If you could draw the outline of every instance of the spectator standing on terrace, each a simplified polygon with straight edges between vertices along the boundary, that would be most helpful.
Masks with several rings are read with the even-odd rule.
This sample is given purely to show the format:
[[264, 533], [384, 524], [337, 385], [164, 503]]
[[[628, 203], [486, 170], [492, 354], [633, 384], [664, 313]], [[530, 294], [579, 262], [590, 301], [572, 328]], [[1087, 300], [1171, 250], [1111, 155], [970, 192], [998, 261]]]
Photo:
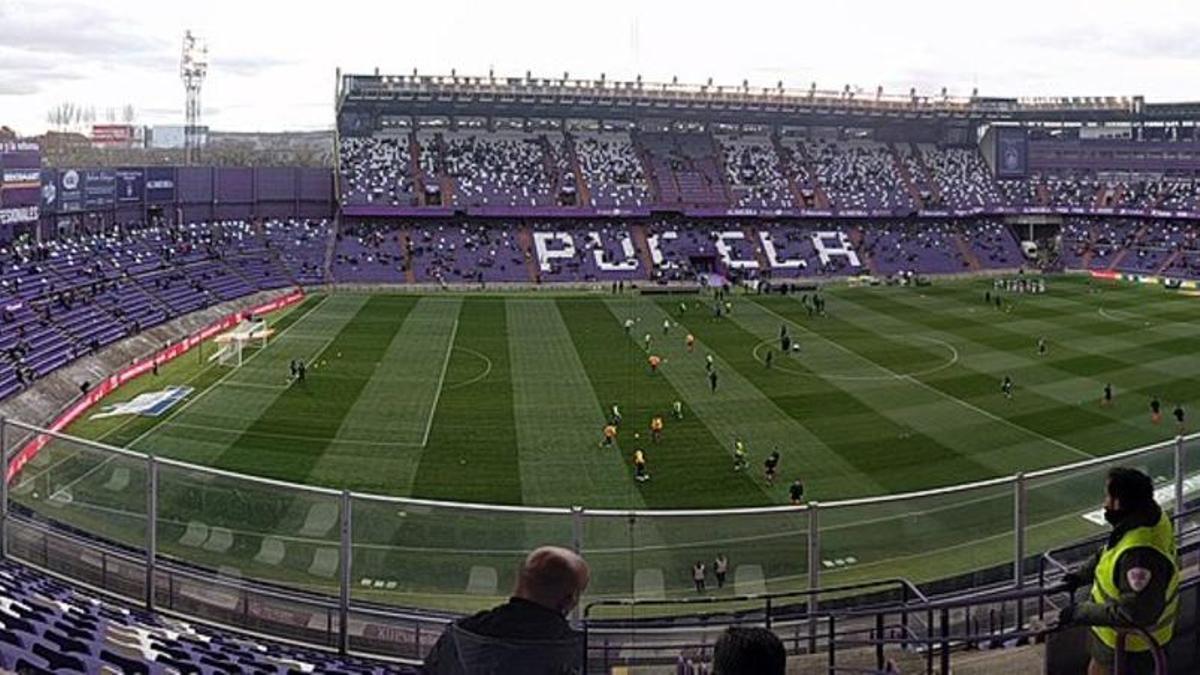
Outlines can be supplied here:
[[786, 671], [786, 653], [782, 643], [774, 633], [764, 628], [735, 626], [727, 629], [720, 637], [716, 643], [713, 654], [713, 675], [783, 675]]
[[715, 559], [713, 565], [714, 572], [719, 589], [723, 587], [727, 576], [728, 568], [728, 558], [723, 554], [718, 554]]
[[571, 628], [565, 617], [576, 606], [590, 579], [588, 564], [575, 553], [567, 549], [547, 546], [539, 548], [530, 553], [521, 565], [514, 594], [506, 604], [456, 621], [441, 636], [425, 660], [424, 671], [427, 675], [469, 675], [491, 673], [522, 673], [532, 675], [562, 675], [578, 673], [582, 646], [578, 633]]
[[[1104, 546], [1076, 572], [1067, 574], [1063, 581], [1073, 589], [1087, 583], [1092, 583], [1089, 601], [1067, 606], [1059, 616], [1060, 625], [1091, 625], [1089, 645], [1089, 675], [1107, 675], [1113, 662], [1119, 630], [1138, 628], [1146, 631], [1163, 648], [1171, 641], [1178, 604], [1179, 573], [1172, 522], [1155, 501], [1153, 483], [1149, 476], [1135, 469], [1116, 467], [1108, 472], [1105, 490], [1104, 518], [1114, 528]], [[1137, 674], [1155, 672], [1149, 642], [1137, 632], [1128, 631], [1125, 638], [1126, 668], [1122, 671]]]

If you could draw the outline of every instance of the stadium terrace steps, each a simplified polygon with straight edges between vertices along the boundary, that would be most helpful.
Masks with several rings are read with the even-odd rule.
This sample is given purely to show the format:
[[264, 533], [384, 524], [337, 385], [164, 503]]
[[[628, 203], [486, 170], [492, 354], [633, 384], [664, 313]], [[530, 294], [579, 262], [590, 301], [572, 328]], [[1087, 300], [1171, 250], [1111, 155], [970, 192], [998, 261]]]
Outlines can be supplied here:
[[404, 262], [405, 282], [409, 284], [416, 284], [416, 278], [415, 271], [413, 267], [412, 244], [410, 229], [406, 228], [400, 231], [400, 244]]
[[772, 146], [778, 158], [779, 167], [785, 178], [790, 192], [797, 207], [803, 208], [806, 204], [806, 200], [802, 190], [796, 181], [796, 169], [794, 165], [795, 161], [793, 154], [784, 146], [777, 135], [771, 135]]
[[906, 162], [902, 161], [898, 150], [894, 143], [890, 142], [886, 145], [892, 158], [893, 164], [896, 171], [901, 177], [914, 206], [918, 208], [924, 208], [925, 204], [920, 191], [915, 182]]
[[742, 231], [747, 241], [751, 243], [755, 260], [758, 264], [760, 270], [770, 270], [770, 265], [762, 245], [757, 229], [753, 225], [747, 224], [742, 227]]
[[1168, 257], [1164, 259], [1162, 263], [1154, 270], [1154, 275], [1159, 276], [1163, 275], [1165, 271], [1174, 266], [1177, 261], [1184, 253], [1180, 250], [1176, 249], [1170, 253]]
[[517, 239], [517, 243], [520, 249], [524, 253], [529, 282], [537, 284], [541, 282], [540, 272], [536, 255], [533, 252], [534, 249], [531, 229], [527, 224], [523, 224], [518, 228]]
[[334, 218], [329, 238], [326, 242], [323, 266], [323, 277], [330, 280], [334, 279], [332, 272], [337, 243], [341, 227], [341, 218]]
[[935, 178], [918, 145], [914, 141], [910, 146], [913, 158], [923, 173], [922, 179], [925, 185], [927, 185], [933, 199], [937, 203], [943, 203], [941, 188]]
[[1131, 238], [1121, 244], [1122, 248], [1113, 256], [1106, 269], [1112, 271], [1119, 269], [1120, 265], [1130, 252], [1133, 247], [1138, 243], [1148, 227], [1148, 223], [1142, 223], [1138, 228]]
[[970, 272], [979, 272], [982, 268], [978, 258], [964, 239], [961, 234], [957, 233], [951, 234], [951, 238], [956, 247], [968, 264]]
[[592, 204], [592, 198], [591, 187], [586, 179], [576, 148], [574, 138], [571, 134], [565, 134], [564, 151], [567, 152], [569, 160], [569, 166], [575, 178], [575, 183], [577, 191], [577, 203], [581, 205]]
[[655, 268], [650, 250], [647, 231], [644, 225], [640, 224], [635, 224], [630, 226], [630, 234], [638, 254], [642, 268], [645, 272], [647, 280], [653, 278]]

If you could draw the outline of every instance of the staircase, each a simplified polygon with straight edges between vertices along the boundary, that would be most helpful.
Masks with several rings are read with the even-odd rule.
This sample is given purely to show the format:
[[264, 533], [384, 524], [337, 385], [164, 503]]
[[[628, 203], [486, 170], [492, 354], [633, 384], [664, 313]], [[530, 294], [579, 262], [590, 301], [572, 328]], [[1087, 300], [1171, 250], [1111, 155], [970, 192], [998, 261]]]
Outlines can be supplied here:
[[894, 143], [888, 142], [888, 148], [891, 155], [894, 167], [902, 178], [915, 208], [920, 209], [925, 207], [919, 189], [915, 184], [906, 162], [903, 161]]
[[1094, 256], [1095, 234], [1093, 230], [1089, 227], [1087, 241], [1088, 245], [1087, 249], [1081, 259], [1081, 263], [1084, 269], [1087, 270], [1091, 268], [1091, 262]]
[[564, 134], [564, 150], [567, 154], [570, 168], [574, 175], [577, 193], [577, 203], [581, 206], [590, 206], [592, 202], [590, 191], [590, 187], [585, 179], [585, 177], [575, 146], [574, 138], [569, 134]]
[[934, 177], [916, 143], [909, 143], [913, 158], [921, 169], [924, 181], [928, 188], [935, 203], [942, 204], [942, 193]]
[[967, 263], [971, 272], [977, 272], [981, 270], [982, 266], [977, 256], [968, 243], [965, 241], [960, 233], [954, 232], [952, 238], [956, 247]]
[[1142, 223], [1129, 244], [1123, 247], [1112, 260], [1107, 268], [1108, 272], [1116, 269], [1119, 264], [1128, 254], [1131, 248], [1135, 246], [1139, 242], [1145, 231], [1149, 227], [1149, 223]]
[[814, 194], [814, 200], [816, 208], [821, 209], [827, 209], [831, 208], [831, 202], [817, 178], [818, 174], [815, 165], [809, 157], [801, 144], [796, 145], [796, 154], [799, 158], [799, 164], [804, 168], [806, 172], [812, 179], [812, 187]]
[[795, 179], [796, 172], [793, 161], [792, 154], [782, 143], [778, 135], [772, 135], [771, 140], [779, 162], [780, 169], [785, 177], [796, 208], [804, 208], [806, 204], [803, 192]]
[[865, 236], [860, 226], [855, 225], [850, 229], [849, 236], [851, 242], [860, 257], [861, 260], [865, 262], [868, 270], [872, 276], [879, 276], [877, 265], [873, 257], [864, 246]]
[[662, 204], [662, 192], [658, 180], [658, 175], [654, 172], [652, 162], [650, 161], [646, 151], [639, 141], [638, 136], [635, 132], [630, 132], [631, 143], [642, 166], [644, 176], [646, 177], [647, 186], [653, 203]]
[[561, 179], [562, 178], [557, 166], [557, 157], [555, 154], [553, 146], [545, 135], [538, 136], [538, 142], [542, 149], [543, 161], [543, 169], [548, 177], [551, 188], [551, 195], [557, 205], [562, 188]]
[[445, 173], [445, 164], [443, 159], [445, 155], [445, 147], [444, 140], [441, 134], [435, 135], [435, 146], [437, 153], [435, 160], [435, 166], [438, 171], [438, 180], [441, 191], [443, 206], [448, 206], [452, 204], [455, 193], [455, 183], [454, 179]]
[[340, 228], [340, 216], [336, 216], [333, 220], [330, 236], [326, 248], [325, 257], [323, 265], [323, 275], [328, 283], [335, 283], [332, 273], [332, 266], [335, 255]]
[[531, 229], [528, 225], [523, 224], [518, 228], [517, 235], [517, 241], [524, 255], [530, 283], [540, 284], [540, 270], [538, 261], [534, 251], [533, 241]]
[[420, 205], [425, 205], [425, 177], [420, 167], [419, 157], [420, 155], [420, 146], [416, 139], [415, 132], [409, 134], [408, 155], [409, 172], [413, 179], [416, 192], [417, 203]]
[[630, 234], [642, 264], [647, 279], [653, 279], [654, 265], [650, 250], [647, 231], [644, 225], [641, 224], [631, 225]]
[[713, 150], [713, 162], [717, 170], [717, 177], [721, 186], [725, 204], [733, 206], [734, 202], [731, 187], [728, 180], [728, 169], [725, 162], [725, 156], [724, 149], [722, 145], [714, 134], [709, 134]]
[[1168, 269], [1182, 256], [1182, 252], [1180, 249], [1176, 249], [1166, 258], [1162, 264], [1158, 266], [1154, 272], [1155, 276], [1161, 276]]
[[401, 247], [404, 258], [404, 266], [406, 283], [412, 284], [416, 283], [416, 278], [415, 271], [413, 266], [411, 238], [409, 229], [405, 228], [399, 232], [399, 243]]
[[758, 263], [760, 273], [768, 272], [772, 269], [768, 258], [762, 246], [762, 241], [755, 226], [748, 224], [743, 226], [742, 230], [745, 236], [752, 246], [754, 252], [755, 258]]

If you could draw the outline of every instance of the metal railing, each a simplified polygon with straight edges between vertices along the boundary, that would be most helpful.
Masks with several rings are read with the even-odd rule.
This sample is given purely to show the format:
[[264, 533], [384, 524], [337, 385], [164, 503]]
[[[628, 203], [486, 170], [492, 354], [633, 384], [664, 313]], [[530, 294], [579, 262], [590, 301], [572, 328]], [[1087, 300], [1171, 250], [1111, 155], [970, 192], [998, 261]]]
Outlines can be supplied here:
[[739, 613], [805, 623], [805, 640], [818, 633], [816, 613], [786, 613], [775, 603], [763, 613], [765, 599], [820, 592], [823, 598], [857, 584], [902, 575], [925, 595], [1009, 585], [1017, 590], [1037, 577], [1039, 553], [1102, 533], [1105, 524], [1088, 519], [1101, 500], [1106, 468], [1132, 463], [1156, 478], [1163, 504], [1179, 504], [1200, 486], [1200, 467], [1186, 464], [1199, 434], [1072, 464], [961, 485], [886, 496], [762, 508], [651, 511], [469, 504], [368, 494], [248, 476], [77, 438], [13, 420], [0, 420], [0, 448], [5, 464], [30, 442], [44, 438], [46, 444], [9, 484], [0, 480], [0, 552], [156, 610], [179, 612], [235, 627], [349, 652], [419, 660], [449, 618], [501, 602], [521, 560], [534, 545], [557, 544], [582, 552], [593, 569], [593, 582], [583, 603], [609, 610], [613, 624], [668, 618], [702, 608], [704, 603], [637, 603], [703, 596], [692, 585], [691, 564], [723, 552], [731, 558], [729, 588], [706, 590]]

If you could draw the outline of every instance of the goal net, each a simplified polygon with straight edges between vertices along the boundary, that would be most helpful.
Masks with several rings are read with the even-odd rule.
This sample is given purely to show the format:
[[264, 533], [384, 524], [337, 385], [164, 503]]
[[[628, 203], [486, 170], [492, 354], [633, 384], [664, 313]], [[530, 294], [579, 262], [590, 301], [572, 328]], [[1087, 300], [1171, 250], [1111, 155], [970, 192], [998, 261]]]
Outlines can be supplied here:
[[274, 332], [261, 320], [248, 320], [241, 323], [233, 329], [214, 338], [219, 349], [209, 358], [210, 362], [215, 360], [220, 366], [236, 368], [243, 366], [245, 350], [249, 347], [257, 346], [261, 349], [266, 346], [268, 338]]

